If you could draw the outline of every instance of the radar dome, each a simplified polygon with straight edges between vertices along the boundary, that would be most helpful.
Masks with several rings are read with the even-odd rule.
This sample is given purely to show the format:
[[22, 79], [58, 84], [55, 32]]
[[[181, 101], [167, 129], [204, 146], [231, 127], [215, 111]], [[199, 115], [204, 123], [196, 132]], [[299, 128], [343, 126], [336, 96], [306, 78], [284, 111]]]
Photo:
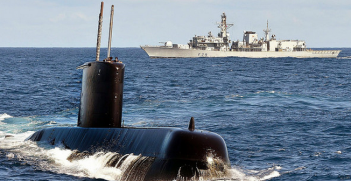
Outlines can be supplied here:
[[167, 41], [165, 44], [166, 47], [172, 47], [173, 45], [174, 44], [170, 41]]

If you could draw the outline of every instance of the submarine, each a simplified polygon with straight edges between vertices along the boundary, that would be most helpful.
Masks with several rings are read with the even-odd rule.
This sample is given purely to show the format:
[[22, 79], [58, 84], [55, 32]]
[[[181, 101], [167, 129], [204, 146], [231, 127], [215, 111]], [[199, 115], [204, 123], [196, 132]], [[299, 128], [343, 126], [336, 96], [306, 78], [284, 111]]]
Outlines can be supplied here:
[[98, 152], [110, 152], [115, 153], [107, 162], [106, 167], [114, 167], [118, 168], [125, 160], [128, 155], [136, 155], [138, 156], [123, 174], [120, 180], [210, 180], [227, 177], [231, 166], [225, 141], [221, 136], [215, 133], [203, 130], [196, 129], [195, 124], [195, 119], [191, 117], [187, 128], [163, 127], [127, 127], [122, 124], [122, 113], [125, 64], [121, 62], [118, 58], [113, 59], [110, 55], [114, 5], [111, 7], [110, 30], [108, 51], [107, 58], [101, 61], [99, 60], [103, 6], [102, 1], [99, 17], [98, 35], [95, 61], [87, 62], [76, 68], [83, 71], [82, 76], [82, 85], [78, 118], [76, 127], [57, 127], [47, 128], [37, 131], [27, 138], [26, 140], [47, 144], [72, 150], [72, 154], [67, 159], [70, 161], [84, 158]]

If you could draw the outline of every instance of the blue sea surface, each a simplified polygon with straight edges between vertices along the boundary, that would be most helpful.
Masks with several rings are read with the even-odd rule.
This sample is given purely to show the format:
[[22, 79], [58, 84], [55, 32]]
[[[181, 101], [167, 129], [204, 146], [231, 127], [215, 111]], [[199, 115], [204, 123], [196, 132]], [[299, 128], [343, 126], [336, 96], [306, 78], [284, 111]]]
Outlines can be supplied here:
[[[150, 59], [141, 48], [113, 48], [110, 55], [117, 56], [126, 65], [125, 72], [123, 110], [123, 118], [125, 126], [146, 127], [176, 127], [187, 128], [190, 118], [195, 117], [196, 129], [207, 130], [221, 135], [226, 142], [232, 167], [232, 180], [351, 180], [351, 48], [343, 48], [338, 58], [217, 58], [194, 58]], [[86, 62], [95, 60], [95, 48], [0, 48], [0, 180], [118, 180], [118, 173], [123, 171], [97, 167], [100, 162], [99, 156], [70, 164], [66, 159], [71, 152], [62, 148], [51, 148], [24, 140], [35, 131], [48, 127], [65, 126], [76, 126], [78, 110], [80, 99], [82, 71], [75, 68]], [[100, 57], [106, 57], [106, 49], [102, 49]]]

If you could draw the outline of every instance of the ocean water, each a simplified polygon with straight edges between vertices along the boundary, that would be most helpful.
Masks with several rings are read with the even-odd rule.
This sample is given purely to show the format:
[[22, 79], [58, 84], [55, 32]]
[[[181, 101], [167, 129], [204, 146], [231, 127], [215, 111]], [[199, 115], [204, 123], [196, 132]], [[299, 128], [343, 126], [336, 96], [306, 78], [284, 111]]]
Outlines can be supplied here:
[[[226, 142], [232, 166], [230, 180], [351, 180], [351, 49], [343, 48], [338, 58], [307, 59], [287, 58], [264, 58], [260, 59], [240, 58], [206, 58], [150, 59], [141, 48], [113, 48], [111, 54], [118, 57], [126, 64], [124, 89], [123, 118], [125, 125], [139, 127], [161, 126], [186, 128], [191, 117], [195, 118], [196, 128], [215, 132], [222, 136]], [[59, 147], [55, 148], [23, 140], [36, 131], [47, 127], [66, 126], [71, 127], [76, 126], [80, 95], [82, 71], [75, 68], [86, 62], [95, 60], [95, 48], [0, 48], [0, 180], [119, 180], [131, 161], [125, 161], [126, 166], [119, 168], [104, 167], [106, 160], [112, 153], [99, 153], [83, 159], [70, 162], [66, 158], [73, 152]], [[106, 57], [106, 49], [102, 49], [101, 57]], [[137, 155], [129, 155], [128, 160], [134, 160]]]

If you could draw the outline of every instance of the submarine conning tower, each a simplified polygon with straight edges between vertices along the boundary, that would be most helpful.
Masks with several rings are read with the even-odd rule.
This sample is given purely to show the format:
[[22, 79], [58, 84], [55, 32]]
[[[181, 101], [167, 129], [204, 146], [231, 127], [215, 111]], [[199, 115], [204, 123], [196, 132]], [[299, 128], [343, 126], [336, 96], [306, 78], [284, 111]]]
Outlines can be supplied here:
[[93, 62], [88, 62], [76, 68], [79, 69], [83, 69], [81, 98], [79, 110], [77, 126], [89, 128], [121, 128], [123, 93], [124, 69], [125, 65], [117, 59], [117, 56], [114, 61], [110, 56], [112, 35], [114, 5], [111, 6], [110, 24], [107, 54], [107, 58], [102, 61], [99, 60], [100, 56], [100, 48], [104, 2], [101, 2], [101, 7], [99, 17], [96, 52], [96, 60]]
[[123, 93], [123, 86], [125, 65], [117, 60], [112, 61], [106, 60], [104, 61], [100, 61], [88, 62], [77, 68], [83, 69], [81, 98], [77, 126], [81, 127], [102, 128], [121, 128]]

